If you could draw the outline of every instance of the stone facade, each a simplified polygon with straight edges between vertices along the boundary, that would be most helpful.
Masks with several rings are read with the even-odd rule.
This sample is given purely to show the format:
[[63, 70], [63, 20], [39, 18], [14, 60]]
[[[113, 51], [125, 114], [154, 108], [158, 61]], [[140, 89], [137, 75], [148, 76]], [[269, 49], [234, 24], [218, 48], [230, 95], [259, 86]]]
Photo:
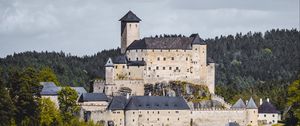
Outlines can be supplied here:
[[[191, 108], [187, 109], [171, 109], [161, 108], [158, 106], [153, 108], [150, 106], [150, 108], [138, 108], [133, 110], [129, 107], [135, 103], [130, 103], [132, 100], [132, 98], [127, 98], [127, 101], [123, 108], [115, 110], [110, 107], [115, 103], [111, 102], [105, 110], [99, 108], [96, 110], [91, 111], [90, 119], [96, 122], [101, 122], [105, 124], [105, 126], [228, 126], [232, 124], [237, 124], [241, 126], [247, 126], [249, 125], [254, 126], [258, 126], [257, 119], [258, 115], [257, 108], [240, 108], [218, 109], [211, 108], [201, 109], [195, 109]], [[147, 104], [153, 104], [156, 105], [151, 99]], [[176, 102], [172, 104], [178, 105], [181, 103]], [[160, 96], [153, 96], [158, 98], [162, 96]], [[122, 104], [119, 100], [117, 103]], [[148, 97], [147, 95], [142, 97]], [[167, 99], [169, 97], [164, 97]]]
[[[208, 86], [210, 93], [214, 94], [215, 82], [215, 63], [207, 63], [207, 46], [196, 33], [188, 37], [178, 36], [171, 38], [148, 38], [140, 39], [139, 24], [140, 19], [130, 12], [120, 19], [121, 23], [121, 51], [123, 58], [116, 60], [108, 59], [105, 69], [105, 87], [104, 92], [108, 95], [117, 94], [120, 87], [130, 87], [135, 95], [143, 95], [144, 92], [142, 88], [144, 84], [152, 84], [173, 81], [184, 81], [196, 84]], [[158, 41], [158, 43], [167, 43], [162, 47], [148, 47], [147, 45], [143, 45], [143, 40], [146, 41], [145, 39], [153, 41]], [[137, 83], [136, 85], [132, 85], [132, 83]]]

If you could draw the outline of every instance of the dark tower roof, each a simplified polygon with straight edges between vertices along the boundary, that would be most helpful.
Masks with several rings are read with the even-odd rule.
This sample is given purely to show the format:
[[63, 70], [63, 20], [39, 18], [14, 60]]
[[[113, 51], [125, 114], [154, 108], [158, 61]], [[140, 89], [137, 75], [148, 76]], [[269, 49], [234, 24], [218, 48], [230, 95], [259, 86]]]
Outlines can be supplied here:
[[126, 22], [138, 22], [142, 20], [136, 16], [132, 11], [129, 11], [127, 14], [122, 17], [119, 21]]
[[265, 101], [264, 103], [263, 101], [263, 104], [259, 106], [258, 111], [258, 113], [279, 113], [279, 110], [278, 112], [275, 106], [274, 106], [269, 102]]

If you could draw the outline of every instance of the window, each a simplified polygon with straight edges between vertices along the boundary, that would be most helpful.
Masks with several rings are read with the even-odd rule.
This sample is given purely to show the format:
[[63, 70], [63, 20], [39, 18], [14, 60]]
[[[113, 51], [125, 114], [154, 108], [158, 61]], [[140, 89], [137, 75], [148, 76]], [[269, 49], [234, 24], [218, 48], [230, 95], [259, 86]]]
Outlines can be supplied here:
[[134, 118], [133, 121], [134, 123]]
[[142, 61], [144, 61], [144, 58], [142, 58]]
[[131, 75], [130, 71], [128, 74], [129, 75]]
[[135, 114], [135, 112], [132, 113]]
[[159, 77], [159, 75], [156, 76]]
[[159, 121], [159, 118], [156, 119]]
[[179, 67], [176, 67], [176, 70], [179, 70]]
[[163, 60], [166, 61], [166, 58], [164, 56]]
[[165, 67], [163, 67], [163, 70], [165, 70]]
[[178, 119], [179, 121], [179, 118]]
[[263, 116], [266, 117], [266, 115]]
[[197, 48], [194, 49], [197, 50]]
[[167, 118], [167, 121], [169, 121], [169, 118]]
[[149, 121], [149, 118], [147, 118], [147, 121]]
[[122, 65], [123, 69], [125, 68], [124, 64], [123, 67]]
[[170, 52], [170, 49], [167, 51]]
[[138, 61], [138, 58], [136, 58], [136, 61]]
[[272, 116], [275, 117], [274, 113]]
[[148, 70], [151, 70], [151, 67], [148, 67]]
[[160, 58], [160, 57], [158, 57], [157, 59], [159, 62]]
[[186, 61], [188, 61], [188, 57], [186, 57]]
[[132, 58], [129, 58], [129, 62], [131, 59]]
[[157, 65], [156, 70], [159, 70], [159, 67]]
[[137, 24], [134, 25], [137, 27]]
[[138, 52], [137, 48], [136, 51], [137, 52]]
[[179, 113], [179, 111], [175, 111], [175, 113]]
[[174, 57], [171, 57], [171, 60], [174, 60]]
[[172, 67], [169, 67], [169, 70], [172, 70]]
[[159, 112], [158, 110], [158, 114], [161, 114]]
[[176, 52], [178, 52], [178, 49], [176, 49]]
[[114, 67], [117, 69], [117, 66]]

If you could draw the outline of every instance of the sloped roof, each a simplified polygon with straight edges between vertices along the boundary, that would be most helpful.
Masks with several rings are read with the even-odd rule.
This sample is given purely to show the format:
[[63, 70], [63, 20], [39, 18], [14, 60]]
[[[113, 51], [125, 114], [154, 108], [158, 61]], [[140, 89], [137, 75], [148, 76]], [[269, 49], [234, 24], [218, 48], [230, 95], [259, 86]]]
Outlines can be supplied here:
[[147, 63], [144, 61], [128, 61], [127, 65], [130, 66], [143, 66]]
[[[40, 82], [40, 83], [43, 87], [41, 92], [39, 93], [42, 95], [58, 95], [58, 91], [60, 91], [62, 87], [60, 87], [56, 86], [53, 82]], [[79, 96], [83, 93], [87, 93], [87, 91], [82, 87], [70, 87], [73, 89], [78, 93], [78, 97]]]
[[105, 67], [113, 67], [113, 62], [111, 58], [109, 58], [105, 65]]
[[246, 107], [248, 109], [257, 109], [257, 107], [252, 97], [251, 97]]
[[192, 44], [193, 38], [191, 37], [147, 37], [140, 40], [136, 40], [129, 45], [127, 49], [163, 49], [178, 49], [191, 50], [192, 48]]
[[182, 98], [184, 97], [176, 97], [158, 96], [132, 96], [130, 100], [125, 109], [128, 110], [188, 110], [190, 109], [188, 105], [184, 99]]
[[142, 20], [136, 16], [132, 11], [129, 11], [127, 14], [122, 17], [119, 21], [130, 22], [138, 22]]
[[113, 97], [113, 98], [108, 107], [109, 110], [124, 110], [129, 100], [125, 97], [123, 96], [117, 96]]
[[261, 104], [263, 105], [260, 105], [258, 109], [258, 113], [279, 113], [279, 111], [277, 110], [275, 106], [274, 106], [269, 102], [266, 101]]
[[79, 97], [78, 102], [82, 102], [95, 101], [108, 101], [108, 99], [106, 95], [102, 93], [83, 93], [82, 95], [81, 93], [80, 99]]
[[42, 95], [57, 95], [57, 92], [61, 89], [54, 84], [56, 83], [50, 82], [40, 82], [40, 83], [43, 87], [41, 92], [39, 93]]
[[230, 108], [246, 108], [246, 106], [242, 99], [241, 98]]
[[190, 50], [192, 49], [192, 45], [198, 45], [196, 44], [204, 45], [206, 45], [205, 44], [204, 40], [201, 39], [198, 34], [193, 34], [189, 37], [176, 36], [174, 37], [146, 37], [142, 39], [138, 40], [136, 40], [129, 45], [127, 49], [129, 50], [136, 49], [177, 49]]
[[113, 63], [116, 64], [127, 64], [127, 59], [125, 55], [119, 55], [121, 56], [114, 57], [112, 60]]
[[124, 55], [119, 55], [121, 56], [114, 57], [112, 60], [112, 62], [109, 61], [111, 60], [110, 57], [105, 66], [113, 66], [113, 64], [127, 64], [129, 66], [143, 66], [147, 63], [144, 61], [128, 61], [127, 57]]
[[84, 93], [88, 93], [87, 92], [83, 87], [70, 87], [73, 89], [78, 93], [78, 97], [79, 96]]
[[199, 34], [191, 34], [193, 35], [189, 36], [193, 38], [192, 44], [196, 44], [205, 45], [205, 44], [204, 40], [200, 38]]

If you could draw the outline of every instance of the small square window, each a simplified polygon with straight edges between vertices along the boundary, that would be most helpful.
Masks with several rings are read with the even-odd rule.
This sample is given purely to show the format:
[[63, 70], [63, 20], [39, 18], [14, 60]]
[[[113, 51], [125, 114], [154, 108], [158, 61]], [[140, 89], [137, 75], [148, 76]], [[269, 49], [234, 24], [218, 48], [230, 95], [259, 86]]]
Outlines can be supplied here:
[[163, 60], [166, 61], [166, 58], [164, 56]]
[[151, 67], [148, 67], [148, 70], [151, 70]]
[[163, 70], [165, 70], [165, 67], [163, 67]]
[[171, 57], [171, 60], [174, 60], [174, 57]]
[[157, 65], [156, 70], [159, 70], [159, 67]]
[[160, 57], [158, 57], [157, 59], [159, 62], [160, 58]]
[[169, 70], [172, 70], [172, 67], [169, 67]]

